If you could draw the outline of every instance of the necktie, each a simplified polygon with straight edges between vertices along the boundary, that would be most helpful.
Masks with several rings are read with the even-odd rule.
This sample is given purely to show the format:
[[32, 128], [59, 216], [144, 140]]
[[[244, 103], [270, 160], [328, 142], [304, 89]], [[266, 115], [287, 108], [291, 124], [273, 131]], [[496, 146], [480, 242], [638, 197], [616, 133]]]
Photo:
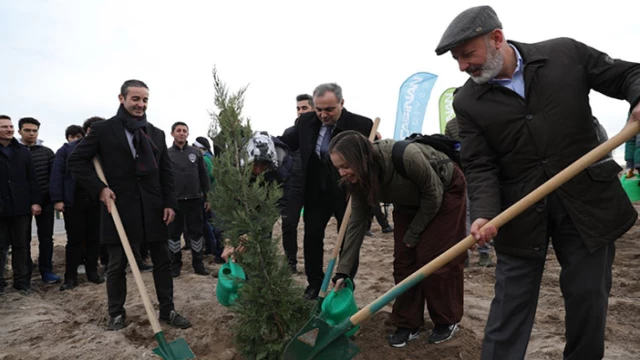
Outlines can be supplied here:
[[321, 157], [325, 157], [324, 156], [328, 151], [330, 140], [331, 140], [333, 125], [327, 125], [325, 126], [326, 130], [324, 134], [320, 148], [320, 153]]

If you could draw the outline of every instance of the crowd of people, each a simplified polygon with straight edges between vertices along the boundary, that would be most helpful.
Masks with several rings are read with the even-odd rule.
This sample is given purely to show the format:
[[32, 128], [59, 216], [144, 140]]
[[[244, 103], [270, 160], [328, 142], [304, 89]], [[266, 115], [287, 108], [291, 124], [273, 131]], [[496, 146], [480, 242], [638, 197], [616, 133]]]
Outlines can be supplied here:
[[[565, 302], [566, 342], [564, 359], [598, 359], [604, 356], [605, 327], [616, 240], [634, 224], [638, 216], [615, 176], [623, 169], [610, 157], [602, 159], [498, 230], [486, 223], [606, 139], [590, 109], [588, 93], [591, 89], [630, 103], [629, 121], [640, 121], [640, 64], [620, 60], [572, 39], [561, 38], [530, 44], [507, 40], [499, 18], [490, 6], [467, 8], [450, 23], [436, 49], [436, 55], [449, 53], [470, 79], [457, 89], [453, 102], [456, 118], [447, 125], [446, 135], [460, 142], [461, 167], [444, 153], [426, 144], [410, 143], [402, 153], [403, 173], [393, 163], [394, 140], [368, 140], [373, 124], [372, 119], [346, 110], [341, 86], [334, 83], [321, 84], [310, 94], [296, 97], [297, 119], [278, 137], [260, 131], [246, 135], [254, 175], [263, 174], [286, 190], [279, 204], [282, 220], [282, 247], [293, 274], [297, 273], [298, 244], [297, 229], [301, 216], [304, 222], [303, 255], [307, 286], [302, 296], [309, 300], [317, 299], [324, 277], [324, 239], [328, 221], [334, 216], [340, 228], [350, 195], [352, 210], [333, 283], [339, 288], [347, 278], [355, 283], [361, 246], [375, 215], [384, 233], [394, 233], [393, 276], [397, 284], [470, 233], [477, 239], [481, 266], [494, 266], [489, 243], [494, 241], [496, 282], [482, 346], [482, 359], [523, 359], [531, 333], [547, 251], [551, 243], [561, 267], [560, 285]], [[65, 129], [67, 142], [55, 153], [38, 141], [39, 120], [24, 117], [17, 122], [21, 140], [15, 139], [12, 118], [0, 115], [0, 267], [4, 272], [9, 246], [12, 251], [13, 287], [28, 295], [33, 267], [30, 251], [32, 217], [36, 219], [39, 246], [38, 265], [44, 283], [62, 282], [52, 269], [52, 240], [54, 209], [63, 213], [67, 235], [65, 275], [61, 290], [71, 290], [78, 285], [78, 266], [85, 265], [87, 280], [98, 285], [106, 280], [110, 331], [125, 327], [126, 257], [110, 213], [110, 199], [115, 200], [141, 270], [152, 270], [162, 321], [182, 329], [192, 324], [174, 309], [172, 280], [181, 274], [183, 249], [190, 250], [195, 274], [209, 275], [202, 258], [211, 254], [219, 264], [232, 252], [224, 251], [223, 230], [212, 226], [207, 194], [216, 186], [212, 158], [226, 147], [215, 140], [199, 137], [189, 146], [189, 125], [178, 121], [170, 129], [173, 145], [166, 147], [165, 133], [146, 120], [149, 89], [143, 81], [129, 79], [120, 88], [118, 113], [109, 120], [94, 117]], [[424, 322], [424, 306], [434, 326], [427, 342], [437, 344], [453, 338], [463, 315], [465, 254], [461, 255], [395, 300], [391, 320], [397, 330], [386, 339], [391, 346], [402, 347], [416, 338]], [[633, 138], [627, 145], [629, 176], [639, 167], [640, 142]], [[95, 156], [101, 161], [109, 187], [98, 178], [92, 163]], [[385, 213], [392, 204], [392, 227]], [[0, 278], [0, 293], [7, 283]], [[100, 261], [105, 271], [97, 270]]]

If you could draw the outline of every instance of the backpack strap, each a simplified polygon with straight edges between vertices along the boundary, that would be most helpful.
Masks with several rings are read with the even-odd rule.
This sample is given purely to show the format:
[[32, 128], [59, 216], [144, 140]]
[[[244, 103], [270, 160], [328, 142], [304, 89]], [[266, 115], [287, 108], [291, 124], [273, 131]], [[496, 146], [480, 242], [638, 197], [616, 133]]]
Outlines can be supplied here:
[[407, 177], [406, 171], [404, 166], [403, 157], [406, 148], [409, 144], [413, 142], [412, 140], [403, 140], [395, 142], [392, 148], [392, 161], [395, 169], [402, 177]]

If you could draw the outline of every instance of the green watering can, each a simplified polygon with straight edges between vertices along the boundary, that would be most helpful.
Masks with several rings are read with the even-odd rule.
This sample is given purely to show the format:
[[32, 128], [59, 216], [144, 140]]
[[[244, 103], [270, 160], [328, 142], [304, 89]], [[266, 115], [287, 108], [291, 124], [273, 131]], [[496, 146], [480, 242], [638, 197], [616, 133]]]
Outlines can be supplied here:
[[640, 176], [636, 174], [631, 178], [627, 178], [628, 174], [623, 174], [621, 178], [621, 182], [623, 188], [627, 194], [631, 202], [640, 201]]
[[[349, 318], [358, 311], [358, 308], [353, 294], [354, 286], [351, 279], [348, 278], [344, 281], [346, 286], [337, 291], [331, 291], [326, 297], [322, 303], [320, 317], [326, 321], [329, 325], [334, 326]], [[353, 336], [361, 325], [357, 325], [353, 329], [346, 333], [347, 338]]]
[[221, 266], [218, 275], [218, 282], [216, 288], [216, 295], [220, 304], [227, 307], [234, 305], [238, 295], [238, 291], [242, 284], [246, 279], [245, 273], [241, 266], [233, 262], [232, 258], [229, 257], [228, 262]]

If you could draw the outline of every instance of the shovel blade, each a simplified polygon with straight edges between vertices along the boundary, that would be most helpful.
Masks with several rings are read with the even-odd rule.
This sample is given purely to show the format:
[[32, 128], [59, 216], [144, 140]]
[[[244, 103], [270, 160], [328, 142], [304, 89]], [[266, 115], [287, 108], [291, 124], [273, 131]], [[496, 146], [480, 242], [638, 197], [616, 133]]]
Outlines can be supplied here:
[[315, 304], [311, 311], [311, 317], [317, 316], [321, 313], [322, 309], [322, 305], [324, 301], [325, 297], [318, 296]]
[[154, 352], [164, 360], [180, 360], [195, 359], [195, 355], [192, 351], [187, 343], [183, 338], [179, 338], [171, 342], [167, 343], [162, 336], [162, 340], [158, 340], [159, 346], [153, 349]]
[[361, 350], [350, 340], [344, 334], [351, 328], [348, 326], [332, 326], [319, 317], [315, 316], [297, 333], [285, 349], [283, 356], [283, 360], [318, 360], [351, 359]]

